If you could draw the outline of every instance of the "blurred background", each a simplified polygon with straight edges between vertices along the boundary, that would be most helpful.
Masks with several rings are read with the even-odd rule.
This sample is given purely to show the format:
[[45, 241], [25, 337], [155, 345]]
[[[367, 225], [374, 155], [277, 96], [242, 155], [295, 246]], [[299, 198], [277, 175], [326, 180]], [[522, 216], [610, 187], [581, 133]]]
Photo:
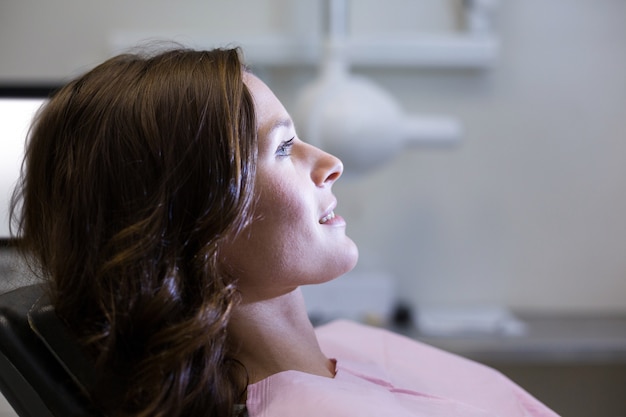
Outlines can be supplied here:
[[[460, 126], [459, 134], [443, 146], [430, 142], [402, 150], [383, 164], [346, 177], [333, 187], [340, 202], [336, 211], [348, 221], [348, 233], [360, 247], [360, 263], [351, 275], [327, 292], [311, 292], [311, 305], [327, 305], [330, 315], [367, 315], [370, 321], [385, 322], [390, 314], [406, 333], [498, 367], [563, 415], [605, 417], [626, 416], [626, 238], [626, 0], [518, 0], [482, 1], [438, 0], [353, 0], [346, 15], [348, 38], [416, 40], [434, 48], [435, 58], [376, 62], [375, 53], [350, 64], [350, 71], [371, 81], [387, 92], [408, 115], [441, 115]], [[56, 85], [88, 69], [113, 54], [147, 39], [171, 39], [190, 46], [242, 45], [255, 71], [268, 83], [290, 112], [296, 112], [302, 89], [317, 77], [325, 25], [324, 7], [317, 1], [259, 0], [147, 0], [94, 2], [75, 0], [49, 2], [0, 0], [0, 85]], [[449, 57], [449, 39], [470, 41], [457, 58], [437, 59], [438, 51]], [[338, 308], [340, 287], [358, 295], [348, 309]], [[3, 276], [12, 270], [11, 248], [3, 248], [0, 257]], [[474, 28], [465, 13], [468, 7], [482, 8], [482, 17]], [[363, 311], [363, 301], [374, 299], [375, 312]], [[406, 47], [406, 56], [422, 51]]]

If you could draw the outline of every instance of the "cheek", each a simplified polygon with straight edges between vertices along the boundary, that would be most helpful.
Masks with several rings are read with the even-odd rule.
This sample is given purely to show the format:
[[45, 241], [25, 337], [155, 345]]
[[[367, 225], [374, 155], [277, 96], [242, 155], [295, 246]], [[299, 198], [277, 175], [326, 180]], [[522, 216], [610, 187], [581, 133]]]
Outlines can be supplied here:
[[271, 258], [278, 261], [293, 252], [297, 252], [302, 243], [310, 239], [312, 232], [309, 226], [310, 213], [303, 201], [290, 199], [288, 195], [274, 194], [275, 198], [264, 200], [258, 207], [258, 219], [250, 228], [250, 241], [258, 252], [267, 254], [269, 259]]
[[262, 181], [259, 185], [260, 192], [258, 200], [257, 213], [264, 228], [292, 228], [305, 224], [310, 220], [311, 212], [311, 203], [307, 199], [309, 195], [303, 185], [299, 187], [293, 175], [284, 175], [276, 179]]
[[275, 182], [270, 183], [266, 182], [257, 183], [262, 191], [258, 196], [253, 223], [235, 239], [224, 244], [221, 251], [221, 258], [225, 265], [229, 265], [233, 273], [242, 273], [247, 272], [258, 273], [260, 268], [265, 270], [283, 267], [297, 257], [303, 256], [302, 245], [313, 237], [313, 231], [309, 224], [311, 220], [310, 205], [306, 203], [302, 193], [288, 183]]

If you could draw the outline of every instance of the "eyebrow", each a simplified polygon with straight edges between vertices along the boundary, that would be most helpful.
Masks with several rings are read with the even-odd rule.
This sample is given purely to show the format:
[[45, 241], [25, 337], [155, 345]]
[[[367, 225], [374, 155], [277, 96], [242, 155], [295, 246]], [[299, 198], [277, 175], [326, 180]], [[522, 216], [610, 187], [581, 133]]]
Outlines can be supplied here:
[[289, 128], [293, 127], [293, 121], [289, 118], [284, 118], [286, 119], [281, 119], [279, 120], [270, 127], [265, 133], [265, 137], [269, 137], [275, 131], [280, 128]]

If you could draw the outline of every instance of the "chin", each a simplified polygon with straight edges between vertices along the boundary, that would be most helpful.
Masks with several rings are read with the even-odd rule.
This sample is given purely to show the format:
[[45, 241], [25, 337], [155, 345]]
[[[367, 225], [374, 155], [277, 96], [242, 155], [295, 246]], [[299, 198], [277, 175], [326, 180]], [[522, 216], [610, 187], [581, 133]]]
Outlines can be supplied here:
[[358, 247], [355, 242], [350, 239], [351, 244], [352, 243], [351, 247], [352, 246], [353, 261], [352, 265], [350, 269], [354, 268], [358, 260], [359, 254], [359, 252]]
[[351, 271], [356, 265], [357, 264], [359, 255], [358, 248], [354, 243], [352, 253], [351, 260], [348, 267], [345, 272], [342, 273], [342, 275], [346, 273]]
[[325, 281], [329, 281], [337, 278], [351, 271], [357, 264], [359, 255], [358, 248], [355, 243], [351, 241], [351, 245], [342, 255], [338, 255], [334, 264], [334, 268], [331, 269], [336, 272]]

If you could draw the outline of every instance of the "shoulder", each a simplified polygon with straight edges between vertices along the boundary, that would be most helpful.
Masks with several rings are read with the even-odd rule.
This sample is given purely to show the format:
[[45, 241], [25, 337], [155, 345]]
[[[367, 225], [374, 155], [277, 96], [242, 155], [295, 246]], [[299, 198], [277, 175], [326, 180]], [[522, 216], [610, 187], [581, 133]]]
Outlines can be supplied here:
[[385, 382], [394, 387], [421, 393], [432, 397], [441, 398], [469, 405], [485, 410], [497, 410], [502, 415], [514, 416], [524, 409], [530, 416], [557, 416], [501, 373], [487, 366], [395, 333], [382, 329], [347, 321], [337, 321], [321, 327], [317, 329], [318, 338], [324, 352], [327, 356], [336, 358], [345, 370], [365, 378]]
[[447, 383], [451, 381], [474, 380], [478, 377], [498, 383], [505, 379], [500, 373], [486, 366], [465, 358], [384, 329], [372, 327], [348, 321], [338, 321], [318, 328], [317, 333], [320, 344], [326, 356], [337, 358], [340, 362], [350, 362], [373, 365], [384, 371], [392, 381], [412, 385], [426, 381], [430, 384], [434, 381], [440, 380]]
[[378, 417], [384, 415], [419, 417], [437, 415], [455, 415], [467, 417], [492, 417], [496, 416], [519, 417], [558, 417], [499, 373], [479, 364], [382, 329], [374, 328], [350, 322], [340, 321], [316, 329], [322, 348], [327, 356], [337, 358], [337, 376], [333, 379], [292, 371], [279, 373], [248, 387], [248, 410], [251, 417], [272, 417], [298, 415], [302, 417], [342, 417], [353, 415]]

